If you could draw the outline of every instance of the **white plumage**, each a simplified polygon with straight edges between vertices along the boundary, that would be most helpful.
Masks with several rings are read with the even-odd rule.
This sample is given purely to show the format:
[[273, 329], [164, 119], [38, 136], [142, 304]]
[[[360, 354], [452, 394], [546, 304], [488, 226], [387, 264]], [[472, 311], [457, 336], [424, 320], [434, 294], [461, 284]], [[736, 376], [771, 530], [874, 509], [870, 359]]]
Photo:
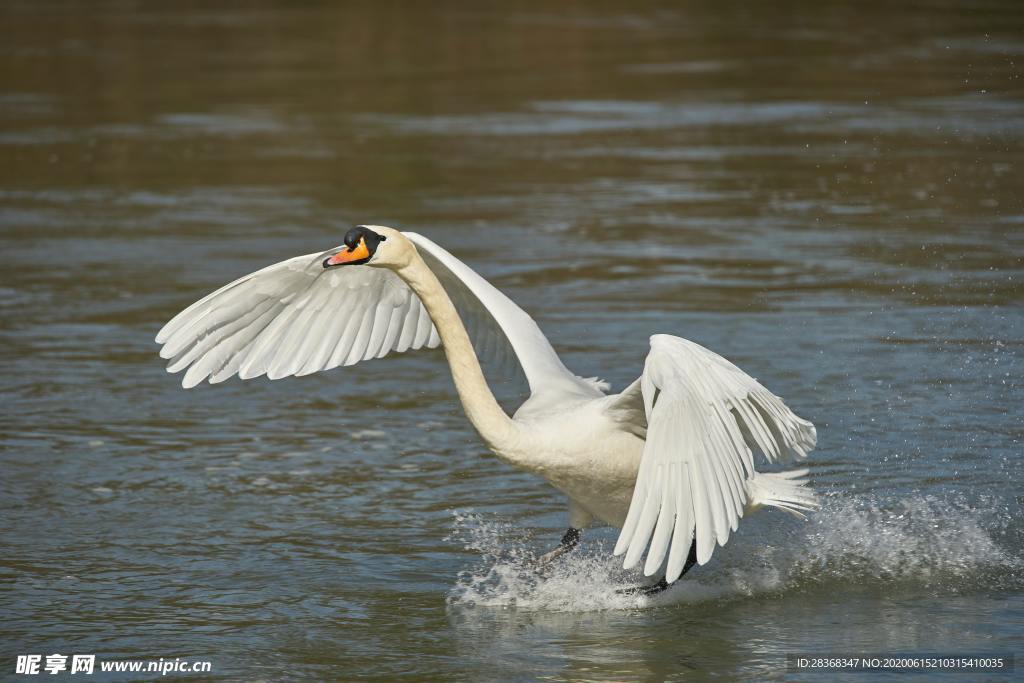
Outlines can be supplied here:
[[[725, 544], [745, 514], [769, 504], [797, 514], [816, 505], [802, 469], [768, 475], [755, 471], [755, 450], [769, 462], [803, 459], [816, 443], [815, 427], [791, 412], [777, 396], [725, 359], [695, 343], [668, 335], [653, 335], [642, 375], [619, 394], [606, 395], [607, 384], [570, 373], [530, 316], [462, 262], [423, 236], [379, 226], [364, 226], [382, 240], [364, 263], [326, 268], [325, 261], [354, 253], [352, 245], [289, 259], [236, 280], [180, 312], [156, 335], [170, 372], [186, 371], [181, 384], [188, 389], [205, 380], [215, 384], [237, 374], [244, 380], [265, 374], [272, 379], [316, 372], [413, 349], [443, 345], [465, 412], [492, 450], [503, 459], [544, 478], [569, 496], [570, 526], [581, 529], [597, 519], [621, 528], [614, 554], [625, 554], [624, 566], [637, 566], [646, 550], [645, 575], [664, 571], [668, 583], [680, 576], [695, 538], [696, 563], [706, 564], [717, 545]], [[530, 397], [511, 418], [497, 405], [480, 368], [478, 357], [521, 371], [530, 386]]]
[[[639, 383], [648, 427], [641, 465], [628, 514], [614, 552], [626, 554], [625, 567], [634, 566], [653, 535], [644, 570], [648, 575], [659, 569], [668, 551], [668, 576], [676, 576], [681, 569], [696, 531], [698, 564], [705, 564], [717, 544], [725, 545], [731, 531], [735, 531], [747, 505], [762, 504], [751, 498], [747, 483], [764, 476], [755, 471], [751, 446], [755, 445], [769, 460], [804, 458], [817, 441], [813, 425], [795, 416], [779, 399], [724, 358], [686, 339], [654, 334], [642, 377], [622, 394], [627, 398], [634, 397]], [[814, 500], [807, 496], [789, 505], [805, 507]]]
[[188, 368], [181, 384], [188, 389], [205, 380], [216, 384], [236, 374], [245, 380], [266, 374], [272, 379], [315, 372], [412, 349], [437, 347], [441, 341], [421, 301], [398, 276], [387, 270], [364, 267], [329, 270], [322, 268], [323, 253], [292, 258], [241, 278], [203, 298], [174, 317], [157, 335], [156, 342], [163, 344], [160, 355], [171, 360], [167, 371], [174, 372]]

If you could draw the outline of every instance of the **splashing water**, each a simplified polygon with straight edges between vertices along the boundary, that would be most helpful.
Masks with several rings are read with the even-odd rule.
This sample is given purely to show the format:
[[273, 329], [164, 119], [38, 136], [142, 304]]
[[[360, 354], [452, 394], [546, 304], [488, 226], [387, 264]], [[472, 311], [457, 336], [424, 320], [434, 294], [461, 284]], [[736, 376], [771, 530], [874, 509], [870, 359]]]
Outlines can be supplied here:
[[737, 532], [708, 565], [696, 568], [668, 590], [655, 596], [632, 595], [627, 589], [653, 583], [656, 577], [644, 577], [639, 570], [623, 570], [620, 558], [612, 557], [609, 539], [587, 539], [581, 547], [539, 571], [535, 564], [538, 555], [529, 534], [511, 523], [471, 513], [456, 513], [452, 539], [482, 556], [478, 567], [461, 573], [448, 598], [449, 605], [508, 607], [520, 609], [569, 612], [634, 608], [747, 597], [822, 587], [860, 590], [893, 589], [963, 592], [1020, 588], [1024, 559], [1009, 550], [1008, 538], [1021, 532], [1014, 526], [1020, 514], [995, 500], [976, 501], [973, 505], [962, 499], [919, 494], [897, 501], [833, 495], [824, 498], [822, 508], [801, 523], [776, 515], [759, 515], [742, 526], [764, 525], [763, 533]]
[[1007, 506], [991, 499], [982, 499], [973, 504], [961, 498], [919, 495], [888, 504], [869, 499], [831, 498], [821, 510], [813, 516], [803, 534], [804, 553], [792, 553], [789, 574], [793, 583], [826, 582], [836, 579], [867, 579], [887, 583], [908, 583], [926, 588], [967, 589], [985, 579], [985, 588], [1009, 587], [1015, 580], [1015, 571], [1024, 566], [1024, 559], [1014, 554], [1000, 541], [1016, 530], [1012, 524], [1021, 518]]
[[625, 609], [645, 604], [646, 598], [617, 591], [644, 583], [640, 573], [623, 571], [620, 559], [611, 556], [610, 550], [603, 542], [585, 543], [571, 553], [540, 569], [535, 565], [539, 554], [535, 552], [529, 535], [511, 523], [472, 513], [456, 512], [455, 527], [450, 539], [461, 541], [466, 549], [482, 555], [482, 566], [460, 573], [459, 580], [449, 595], [449, 604], [457, 604], [537, 609], [555, 611], [586, 611], [606, 609]]

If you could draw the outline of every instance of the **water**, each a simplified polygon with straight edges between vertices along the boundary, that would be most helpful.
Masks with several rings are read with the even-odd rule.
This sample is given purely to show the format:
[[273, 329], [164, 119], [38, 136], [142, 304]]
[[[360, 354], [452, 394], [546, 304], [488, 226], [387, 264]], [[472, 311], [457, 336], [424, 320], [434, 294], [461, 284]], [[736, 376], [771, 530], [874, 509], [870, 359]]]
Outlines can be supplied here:
[[[0, 12], [0, 222], [3, 244], [0, 467], [0, 634], [7, 677], [17, 653], [96, 653], [100, 659], [209, 658], [217, 679], [613, 680], [808, 679], [785, 671], [786, 652], [1009, 652], [1019, 648], [1024, 631], [1021, 438], [1024, 112], [1024, 12], [1015, 1], [967, 4], [639, 3], [524, 4], [506, 13], [487, 7], [263, 3], [255, 9], [205, 4], [178, 11], [120, 3], [8, 2]], [[652, 602], [615, 592], [638, 579], [609, 557], [613, 531], [589, 531], [582, 548], [543, 580], [525, 569], [530, 558], [552, 547], [565, 527], [564, 502], [556, 492], [490, 458], [460, 412], [440, 351], [420, 352], [303, 378], [237, 382], [185, 392], [165, 373], [151, 338], [175, 312], [231, 278], [289, 256], [331, 247], [355, 223], [379, 223], [420, 231], [453, 251], [531, 311], [574, 370], [623, 386], [640, 372], [649, 333], [678, 333], [728, 356], [817, 424], [820, 441], [809, 467], [825, 505], [805, 523], [770, 513], [747, 520], [713, 561]]]

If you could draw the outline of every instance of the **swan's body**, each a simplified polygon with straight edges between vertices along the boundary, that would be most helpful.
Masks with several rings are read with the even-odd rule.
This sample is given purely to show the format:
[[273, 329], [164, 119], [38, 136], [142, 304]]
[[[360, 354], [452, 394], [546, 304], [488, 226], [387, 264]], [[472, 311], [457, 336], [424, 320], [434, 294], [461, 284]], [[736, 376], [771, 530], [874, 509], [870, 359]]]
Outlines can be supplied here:
[[[672, 582], [694, 563], [706, 564], [717, 544], [724, 544], [744, 514], [767, 504], [794, 511], [815, 505], [799, 470], [776, 474], [756, 473], [751, 448], [759, 449], [768, 460], [805, 457], [817, 439], [812, 425], [791, 413], [776, 396], [720, 356], [681, 338], [655, 334], [642, 376], [619, 394], [606, 395], [603, 383], [577, 376], [566, 369], [534, 321], [519, 307], [449, 253], [422, 236], [377, 226], [361, 226], [346, 235], [345, 246], [285, 261], [231, 283], [178, 314], [156, 336], [171, 372], [188, 368], [182, 384], [188, 388], [206, 379], [215, 384], [237, 374], [242, 377], [302, 375], [410, 349], [443, 346], [464, 411], [491, 450], [501, 459], [547, 480], [569, 498], [570, 532], [589, 526], [595, 519], [622, 529], [615, 553], [626, 553], [625, 566], [635, 566], [647, 549], [646, 575], [665, 569], [667, 581]], [[478, 353], [502, 361], [515, 360], [530, 384], [530, 398], [510, 418], [494, 398], [479, 363]]]
[[498, 456], [527, 471], [542, 477], [569, 497], [571, 508], [570, 527], [580, 529], [587, 527], [592, 517], [612, 526], [621, 527], [625, 521], [641, 461], [644, 443], [642, 438], [625, 430], [609, 416], [609, 397], [595, 390], [595, 396], [567, 395], [553, 395], [541, 400], [528, 400], [515, 414], [514, 419], [521, 427], [521, 434], [505, 453], [498, 451]]

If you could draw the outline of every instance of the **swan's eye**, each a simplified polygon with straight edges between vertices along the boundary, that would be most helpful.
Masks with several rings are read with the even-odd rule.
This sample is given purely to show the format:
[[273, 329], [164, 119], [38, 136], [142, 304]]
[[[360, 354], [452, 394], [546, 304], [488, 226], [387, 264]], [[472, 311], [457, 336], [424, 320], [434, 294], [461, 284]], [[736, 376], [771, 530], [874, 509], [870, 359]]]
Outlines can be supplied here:
[[371, 253], [375, 250], [379, 242], [385, 241], [386, 237], [375, 232], [364, 226], [356, 226], [347, 232], [344, 238], [343, 243], [350, 249], [354, 249], [358, 246], [360, 239], [365, 239]]

